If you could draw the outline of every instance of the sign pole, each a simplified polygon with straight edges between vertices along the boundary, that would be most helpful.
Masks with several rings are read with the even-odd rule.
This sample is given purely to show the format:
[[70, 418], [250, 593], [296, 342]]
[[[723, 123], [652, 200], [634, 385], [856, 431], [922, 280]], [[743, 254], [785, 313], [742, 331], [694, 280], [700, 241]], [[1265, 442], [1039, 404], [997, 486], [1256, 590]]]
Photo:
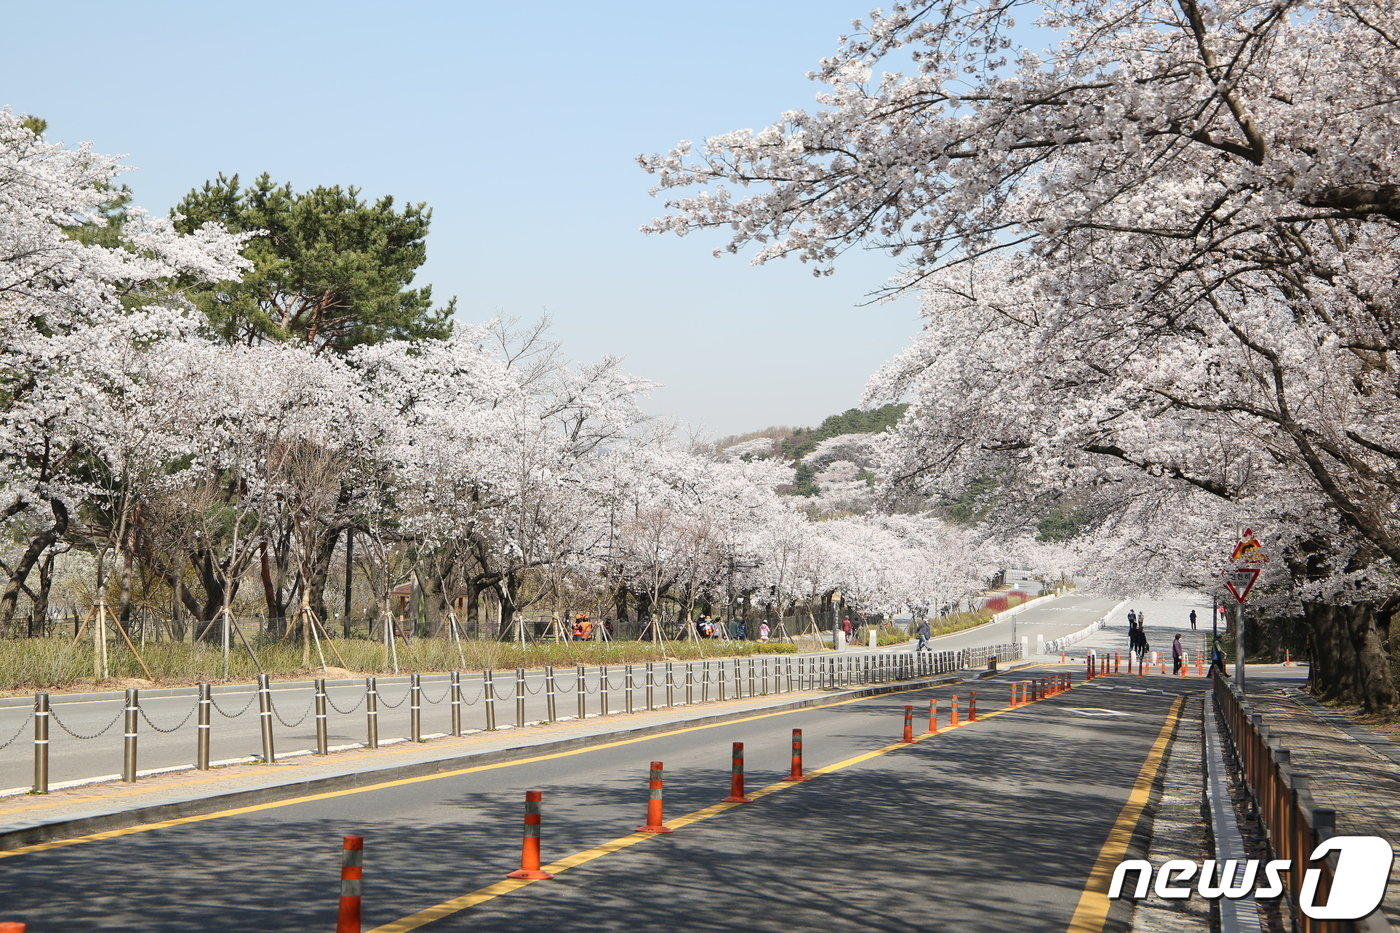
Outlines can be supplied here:
[[1235, 681], [1243, 696], [1246, 691], [1245, 658], [1245, 617], [1242, 603], [1237, 603], [1235, 609], [1236, 657]]

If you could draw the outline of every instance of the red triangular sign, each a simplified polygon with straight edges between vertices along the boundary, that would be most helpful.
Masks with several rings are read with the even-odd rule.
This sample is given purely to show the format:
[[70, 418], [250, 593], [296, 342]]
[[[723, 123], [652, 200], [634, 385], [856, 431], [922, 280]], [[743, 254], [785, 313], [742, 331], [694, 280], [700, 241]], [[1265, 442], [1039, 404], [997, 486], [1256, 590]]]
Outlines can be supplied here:
[[1227, 572], [1225, 576], [1225, 584], [1227, 588], [1239, 603], [1244, 603], [1258, 578], [1260, 572], [1260, 568], [1244, 567], [1237, 567]]

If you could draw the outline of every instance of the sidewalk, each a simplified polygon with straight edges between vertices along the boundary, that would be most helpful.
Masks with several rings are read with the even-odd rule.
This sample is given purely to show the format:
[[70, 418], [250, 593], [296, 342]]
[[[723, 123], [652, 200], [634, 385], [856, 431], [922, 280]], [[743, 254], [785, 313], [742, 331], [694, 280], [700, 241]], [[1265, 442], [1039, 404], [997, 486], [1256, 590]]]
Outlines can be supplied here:
[[[635, 712], [501, 728], [492, 732], [476, 731], [460, 736], [434, 736], [421, 744], [399, 739], [382, 743], [379, 749], [362, 748], [320, 756], [304, 753], [280, 756], [273, 765], [247, 764], [223, 766], [206, 771], [183, 769], [144, 777], [134, 783], [87, 784], [42, 795], [0, 798], [0, 858], [5, 850], [156, 821], [190, 819], [226, 809], [316, 793], [332, 794], [351, 788], [468, 768], [484, 768], [537, 755], [631, 741], [678, 728], [704, 728], [737, 719], [929, 686], [979, 679], [983, 672], [966, 671], [871, 685], [788, 693]], [[1022, 661], [1001, 671], [1027, 665]]]
[[[1257, 664], [1247, 667], [1248, 700], [1281, 745], [1290, 750], [1293, 769], [1308, 776], [1316, 804], [1336, 809], [1338, 834], [1380, 836], [1400, 850], [1400, 745], [1317, 703], [1304, 693], [1307, 667]], [[1090, 648], [1098, 657], [1120, 655], [1123, 673], [1118, 677], [1130, 687], [1152, 688], [1153, 678], [1161, 679], [1161, 661], [1170, 672], [1172, 636], [1180, 632], [1190, 662], [1188, 680], [1208, 692], [1209, 680], [1197, 676], [1196, 657], [1200, 652], [1208, 663], [1211, 629], [1210, 607], [1185, 596], [1156, 600], [1132, 598], [1108, 620], [1107, 626], [1070, 647], [1069, 662], [1081, 669]], [[1197, 721], [1177, 733], [1170, 754], [1181, 761], [1180, 772], [1185, 778], [1170, 784], [1157, 803], [1153, 855], [1154, 864], [1171, 857], [1198, 860], [1203, 857], [1196, 840], [1208, 837], [1201, 807], [1206, 801], [1201, 756], [1200, 701], [1190, 705]], [[1140, 901], [1133, 927], [1139, 933], [1176, 933], [1194, 928], [1202, 929], [1199, 898], [1165, 904]], [[1149, 666], [1141, 680], [1128, 668], [1127, 609], [1146, 610], [1145, 632], [1160, 663]], [[1400, 856], [1398, 852], [1382, 911], [1393, 927], [1400, 930]], [[1194, 802], [1182, 804], [1183, 787], [1189, 797], [1192, 779], [1195, 783]], [[1197, 610], [1199, 629], [1190, 630], [1188, 613]]]
[[[1393, 848], [1400, 848], [1400, 746], [1315, 702], [1303, 692], [1307, 671], [1306, 667], [1251, 666], [1247, 678], [1249, 703], [1254, 711], [1261, 714], [1273, 737], [1291, 752], [1291, 767], [1309, 777], [1311, 794], [1319, 806], [1335, 808], [1338, 835], [1374, 835], [1386, 839]], [[1400, 857], [1392, 862], [1389, 888], [1381, 909], [1392, 926], [1400, 929]]]

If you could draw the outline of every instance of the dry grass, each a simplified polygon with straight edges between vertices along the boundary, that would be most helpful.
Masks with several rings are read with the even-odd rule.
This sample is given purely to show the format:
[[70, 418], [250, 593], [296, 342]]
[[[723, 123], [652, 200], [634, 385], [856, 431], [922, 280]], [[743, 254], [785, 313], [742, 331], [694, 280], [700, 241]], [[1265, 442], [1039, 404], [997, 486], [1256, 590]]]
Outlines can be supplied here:
[[[222, 678], [223, 656], [218, 646], [171, 643], [148, 644], [140, 654], [151, 674], [149, 678], [132, 652], [121, 642], [109, 644], [109, 678], [100, 682], [94, 679], [93, 649], [90, 643], [74, 645], [69, 638], [33, 638], [0, 642], [0, 692], [21, 693], [42, 690], [75, 690], [132, 685], [179, 685], [203, 682], [247, 682], [263, 671], [275, 678], [302, 678], [310, 676], [365, 676], [392, 673], [394, 668], [383, 644], [359, 639], [333, 639], [322, 644], [326, 669], [313, 649], [311, 665], [304, 665], [301, 645], [274, 643], [255, 646], [262, 670], [240, 646], [231, 654], [229, 678]], [[419, 638], [397, 644], [398, 672], [423, 673], [560, 666], [634, 663], [796, 652], [793, 644], [744, 642], [567, 642], [518, 645], [491, 641], [463, 641], [460, 647], [449, 639]]]

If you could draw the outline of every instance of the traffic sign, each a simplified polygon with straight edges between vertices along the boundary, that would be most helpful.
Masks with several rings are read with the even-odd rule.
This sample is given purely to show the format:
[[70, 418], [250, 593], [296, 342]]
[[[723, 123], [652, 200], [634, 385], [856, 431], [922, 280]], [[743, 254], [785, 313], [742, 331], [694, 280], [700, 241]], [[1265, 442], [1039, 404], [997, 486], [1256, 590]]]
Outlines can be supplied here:
[[1225, 585], [1239, 604], [1245, 602], [1261, 571], [1258, 567], [1237, 566], [1225, 572]]

